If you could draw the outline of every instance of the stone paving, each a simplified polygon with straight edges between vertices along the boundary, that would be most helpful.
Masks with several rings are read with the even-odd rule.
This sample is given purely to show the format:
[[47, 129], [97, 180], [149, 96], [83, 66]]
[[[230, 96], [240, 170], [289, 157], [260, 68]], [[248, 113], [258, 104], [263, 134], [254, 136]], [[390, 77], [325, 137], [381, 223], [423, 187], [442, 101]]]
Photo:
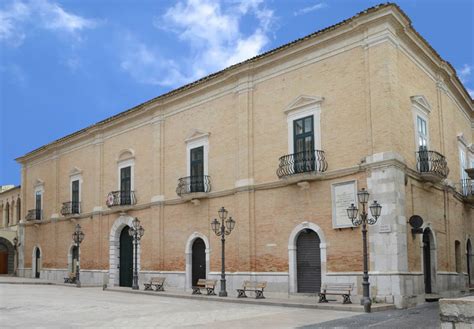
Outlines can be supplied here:
[[223, 303], [215, 301], [203, 301], [181, 298], [160, 297], [143, 294], [133, 294], [121, 292], [105, 292], [98, 288], [78, 288], [55, 285], [17, 284], [0, 284], [0, 323], [2, 328], [79, 328], [118, 327], [141, 328], [146, 327], [175, 328], [296, 328], [352, 316], [354, 312], [296, 308], [232, 303]]

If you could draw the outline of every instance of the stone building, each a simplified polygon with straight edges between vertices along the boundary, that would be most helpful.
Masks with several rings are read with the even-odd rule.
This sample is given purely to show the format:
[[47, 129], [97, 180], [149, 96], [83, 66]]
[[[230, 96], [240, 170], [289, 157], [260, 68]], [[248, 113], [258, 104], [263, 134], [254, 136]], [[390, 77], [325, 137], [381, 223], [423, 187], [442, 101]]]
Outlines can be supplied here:
[[[473, 281], [472, 252], [466, 252], [474, 240], [473, 187], [465, 170], [474, 165], [473, 128], [473, 102], [454, 70], [412, 27], [410, 19], [394, 4], [375, 6], [349, 19], [167, 93], [44, 146], [16, 159], [22, 166], [22, 213], [20, 257], [20, 275], [60, 280], [72, 270], [75, 257], [71, 235], [78, 222], [86, 235], [81, 247], [81, 282], [101, 284], [105, 275], [110, 285], [131, 286], [132, 243], [127, 233], [133, 217], [138, 217], [146, 231], [137, 251], [141, 282], [152, 276], [167, 276], [166, 285], [188, 290], [199, 277], [218, 278], [220, 267], [220, 241], [209, 225], [223, 205], [237, 223], [226, 242], [226, 266], [230, 294], [248, 278], [268, 281], [269, 294], [317, 293], [324, 282], [354, 282], [353, 301], [361, 297], [362, 246], [361, 231], [348, 220], [345, 209], [356, 199], [356, 191], [365, 187], [382, 206], [382, 215], [369, 230], [371, 296], [402, 308], [423, 301], [430, 293], [445, 296], [462, 294]], [[423, 225], [413, 230], [408, 221], [422, 218]]]
[[16, 249], [18, 238], [18, 223], [20, 222], [21, 214], [21, 190], [20, 186], [8, 185], [0, 186], [0, 265], [0, 274], [14, 274], [17, 266]]

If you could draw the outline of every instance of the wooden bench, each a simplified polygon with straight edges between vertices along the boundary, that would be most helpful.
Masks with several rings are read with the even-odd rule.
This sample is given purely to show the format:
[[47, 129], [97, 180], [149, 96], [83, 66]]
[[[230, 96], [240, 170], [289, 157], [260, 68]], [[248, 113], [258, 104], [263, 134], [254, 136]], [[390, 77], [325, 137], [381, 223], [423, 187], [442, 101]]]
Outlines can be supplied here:
[[246, 291], [251, 291], [255, 292], [255, 297], [256, 299], [260, 299], [265, 298], [263, 294], [264, 290], [266, 287], [267, 283], [266, 281], [260, 282], [248, 281], [244, 281], [243, 285], [241, 289], [237, 289], [238, 294], [237, 298], [247, 298]]
[[164, 283], [166, 278], [164, 277], [152, 277], [149, 282], [145, 282], [144, 284], [145, 290], [153, 290], [153, 287], [155, 287], [155, 291], [164, 291]]
[[69, 283], [74, 284], [76, 281], [76, 277], [75, 273], [71, 272], [70, 272], [67, 277], [64, 277], [64, 283]]
[[215, 292], [215, 288], [217, 281], [217, 280], [198, 279], [196, 285], [192, 287], [193, 290], [192, 294], [200, 295], [201, 294], [201, 289], [206, 289], [207, 296], [208, 295], [216, 295]]
[[353, 288], [353, 284], [347, 283], [330, 283], [328, 284], [323, 284], [321, 288], [321, 291], [319, 295], [319, 303], [327, 303], [328, 301], [326, 298], [327, 295], [339, 295], [343, 297], [343, 304], [351, 304], [350, 295], [351, 291]]

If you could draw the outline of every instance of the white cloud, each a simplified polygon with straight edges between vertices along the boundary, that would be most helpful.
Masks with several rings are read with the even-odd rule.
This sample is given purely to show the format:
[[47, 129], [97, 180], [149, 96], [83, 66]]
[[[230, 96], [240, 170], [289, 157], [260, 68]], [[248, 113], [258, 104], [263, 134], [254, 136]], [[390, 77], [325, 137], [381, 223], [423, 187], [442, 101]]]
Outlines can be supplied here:
[[17, 46], [21, 44], [25, 38], [25, 34], [20, 30], [17, 27], [18, 24], [26, 20], [30, 15], [30, 8], [24, 4], [20, 2], [14, 2], [4, 9], [0, 11], [0, 41], [4, 41], [8, 43], [13, 46]]
[[319, 10], [327, 7], [328, 6], [324, 3], [317, 3], [317, 4], [300, 9], [294, 12], [294, 16], [297, 16], [307, 14], [311, 12]]
[[[163, 31], [176, 35], [179, 41], [183, 42], [187, 48], [184, 55], [175, 57], [171, 60], [164, 58], [157, 49], [138, 42], [136, 52], [127, 51], [121, 63], [122, 68], [128, 72], [137, 80], [144, 83], [169, 86], [175, 86], [195, 80], [201, 77], [260, 54], [269, 41], [270, 28], [274, 20], [273, 11], [265, 8], [262, 0], [235, 1], [230, 3], [222, 3], [216, 0], [188, 0], [179, 2], [167, 9], [164, 15], [155, 19], [154, 26]], [[248, 32], [243, 32], [243, 20], [253, 18], [257, 22], [255, 27]]]
[[468, 64], [464, 64], [464, 66], [458, 71], [458, 75], [461, 81], [464, 83], [468, 82], [470, 78], [470, 76], [472, 72], [472, 66]]
[[26, 32], [29, 27], [35, 27], [57, 32], [63, 32], [76, 37], [80, 37], [77, 33], [85, 29], [96, 27], [98, 23], [96, 20], [88, 19], [71, 13], [64, 10], [59, 4], [45, 0], [32, 0], [25, 2], [15, 0], [7, 6], [0, 10], [0, 41], [3, 41], [12, 46], [16, 47], [22, 44], [26, 36]]

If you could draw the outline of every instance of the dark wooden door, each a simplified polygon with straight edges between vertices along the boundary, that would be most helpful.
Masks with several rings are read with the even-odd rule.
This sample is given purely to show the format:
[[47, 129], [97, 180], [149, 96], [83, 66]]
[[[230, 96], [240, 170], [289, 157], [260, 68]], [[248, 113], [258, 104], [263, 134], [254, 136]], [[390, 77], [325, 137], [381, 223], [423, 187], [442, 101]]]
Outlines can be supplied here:
[[423, 256], [424, 266], [423, 264], [424, 271], [424, 275], [425, 293], [429, 294], [432, 293], [431, 278], [431, 260], [430, 239], [430, 233], [428, 229], [425, 229], [424, 233], [423, 234]]
[[205, 242], [199, 238], [194, 241], [192, 248], [192, 284], [194, 287], [199, 279], [206, 279], [206, 269], [205, 246]]
[[0, 251], [0, 274], [8, 274], [8, 252], [4, 251]]
[[473, 282], [471, 281], [472, 269], [471, 257], [472, 253], [472, 248], [470, 240], [468, 240], [467, 243], [466, 247], [467, 265], [468, 279], [468, 283], [469, 287], [471, 286]]
[[294, 168], [296, 173], [299, 173], [313, 171], [315, 168], [314, 145], [313, 118], [313, 116], [310, 116], [293, 121], [293, 125], [294, 141], [294, 162], [295, 160]]
[[40, 278], [40, 274], [41, 258], [41, 253], [39, 248], [36, 249], [35, 260], [35, 278]]
[[70, 272], [76, 273], [77, 266], [77, 262], [79, 257], [78, 253], [78, 249], [77, 246], [74, 246], [72, 250], [72, 271]]
[[319, 293], [321, 286], [321, 263], [320, 238], [313, 230], [303, 230], [299, 235], [297, 241], [297, 278], [298, 292], [309, 293]]
[[192, 149], [191, 148], [190, 161], [190, 175], [191, 183], [190, 187], [192, 192], [204, 192], [204, 147], [202, 146]]
[[120, 259], [120, 279], [119, 286], [132, 287], [133, 271], [133, 243], [132, 238], [129, 234], [129, 228], [127, 225], [122, 231], [120, 235], [120, 251], [119, 255]]

